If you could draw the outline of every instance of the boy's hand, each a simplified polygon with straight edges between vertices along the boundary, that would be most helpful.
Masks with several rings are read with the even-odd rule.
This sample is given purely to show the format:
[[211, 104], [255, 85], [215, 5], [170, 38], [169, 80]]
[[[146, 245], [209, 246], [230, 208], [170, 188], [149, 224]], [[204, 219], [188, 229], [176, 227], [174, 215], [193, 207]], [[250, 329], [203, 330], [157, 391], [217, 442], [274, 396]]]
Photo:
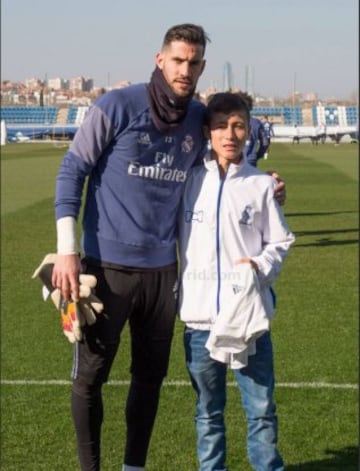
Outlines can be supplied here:
[[280, 205], [284, 205], [286, 201], [286, 186], [285, 182], [279, 175], [276, 171], [270, 171], [266, 172], [275, 180], [276, 180], [276, 184], [274, 190], [274, 195], [276, 199]]

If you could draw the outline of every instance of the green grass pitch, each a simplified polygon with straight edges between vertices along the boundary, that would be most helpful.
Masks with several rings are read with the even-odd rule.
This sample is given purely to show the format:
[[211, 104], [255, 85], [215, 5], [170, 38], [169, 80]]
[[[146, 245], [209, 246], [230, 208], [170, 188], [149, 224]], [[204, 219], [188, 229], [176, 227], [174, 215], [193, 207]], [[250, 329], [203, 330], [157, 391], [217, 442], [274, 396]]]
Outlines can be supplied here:
[[[276, 169], [287, 182], [287, 202], [284, 209], [289, 224], [297, 238], [275, 287], [278, 301], [277, 315], [273, 322], [273, 336], [277, 385], [276, 394], [279, 422], [279, 446], [289, 471], [354, 471], [358, 469], [358, 233], [358, 148], [355, 144], [325, 145], [313, 146], [309, 144], [272, 144], [269, 159], [258, 164], [263, 170]], [[59, 316], [50, 301], [42, 302], [40, 280], [32, 280], [31, 275], [46, 253], [55, 252], [55, 225], [53, 208], [55, 176], [66, 149], [49, 144], [11, 144], [1, 148], [1, 468], [5, 471], [66, 471], [78, 469], [70, 407], [70, 374], [72, 359], [72, 347], [61, 332]], [[182, 342], [182, 325], [177, 322], [168, 377], [162, 391], [161, 401], [148, 458], [147, 471], [197, 471], [194, 423], [194, 396], [185, 370]], [[121, 470], [124, 439], [124, 407], [129, 377], [129, 343], [126, 331], [112, 371], [110, 383], [104, 387], [105, 419], [103, 429], [102, 470]], [[231, 471], [251, 471], [246, 456], [246, 426], [239, 396], [229, 371], [227, 416], [228, 466]]]

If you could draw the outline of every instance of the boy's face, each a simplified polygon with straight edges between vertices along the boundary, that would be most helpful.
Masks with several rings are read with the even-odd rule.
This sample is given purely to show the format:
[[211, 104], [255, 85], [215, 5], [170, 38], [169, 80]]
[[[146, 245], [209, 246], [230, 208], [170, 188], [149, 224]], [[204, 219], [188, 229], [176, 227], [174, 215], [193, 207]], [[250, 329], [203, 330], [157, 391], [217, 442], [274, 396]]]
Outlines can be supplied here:
[[242, 156], [242, 152], [249, 134], [249, 123], [244, 112], [235, 112], [230, 114], [216, 113], [212, 116], [208, 131], [211, 142], [211, 146], [214, 156], [221, 166], [227, 166], [231, 163], [240, 163]]

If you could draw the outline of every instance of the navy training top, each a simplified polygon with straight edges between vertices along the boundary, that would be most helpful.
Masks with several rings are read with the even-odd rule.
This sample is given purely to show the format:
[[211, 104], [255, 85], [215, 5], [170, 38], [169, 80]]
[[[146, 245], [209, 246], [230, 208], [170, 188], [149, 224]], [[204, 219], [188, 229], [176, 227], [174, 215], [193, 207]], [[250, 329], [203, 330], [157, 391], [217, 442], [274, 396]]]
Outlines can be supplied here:
[[79, 129], [62, 163], [57, 177], [55, 206], [57, 219], [68, 216], [78, 218], [85, 179], [89, 176], [84, 210], [82, 243], [84, 254], [100, 261], [132, 267], [153, 268], [164, 266], [176, 262], [176, 216], [188, 170], [194, 165], [201, 163], [206, 149], [206, 143], [202, 130], [204, 105], [195, 100], [191, 100], [185, 119], [175, 131], [163, 134], [156, 129], [150, 117], [147, 89], [147, 84], [138, 84], [104, 93], [92, 106]]

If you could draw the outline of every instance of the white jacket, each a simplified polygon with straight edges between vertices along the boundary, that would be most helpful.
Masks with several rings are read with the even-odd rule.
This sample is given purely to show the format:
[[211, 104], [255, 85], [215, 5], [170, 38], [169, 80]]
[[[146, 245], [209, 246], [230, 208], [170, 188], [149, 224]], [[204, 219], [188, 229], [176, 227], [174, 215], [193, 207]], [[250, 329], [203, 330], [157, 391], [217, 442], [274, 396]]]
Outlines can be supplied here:
[[236, 291], [238, 282], [234, 278], [235, 261], [244, 257], [252, 258], [257, 264], [259, 268], [258, 278], [265, 311], [270, 319], [274, 314], [273, 298], [269, 288], [279, 274], [285, 257], [295, 238], [286, 224], [282, 210], [274, 197], [274, 180], [268, 175], [245, 162], [230, 165], [225, 179], [221, 181], [216, 161], [210, 160], [203, 165], [193, 168], [187, 179], [178, 218], [179, 230], [179, 246], [181, 269], [179, 317], [190, 327], [203, 330], [211, 330], [219, 312], [228, 300], [226, 292], [229, 288]]
[[226, 364], [233, 369], [241, 368], [247, 366], [248, 360], [248, 356], [256, 353], [256, 339], [270, 329], [270, 321], [266, 312], [261, 294], [258, 278], [255, 271], [250, 263], [243, 263], [238, 265], [234, 269], [234, 276], [237, 280], [237, 289], [230, 289], [229, 285], [225, 284], [221, 289], [227, 289], [226, 297], [227, 301], [223, 305], [220, 310], [212, 327], [206, 346], [210, 353], [211, 357]]

